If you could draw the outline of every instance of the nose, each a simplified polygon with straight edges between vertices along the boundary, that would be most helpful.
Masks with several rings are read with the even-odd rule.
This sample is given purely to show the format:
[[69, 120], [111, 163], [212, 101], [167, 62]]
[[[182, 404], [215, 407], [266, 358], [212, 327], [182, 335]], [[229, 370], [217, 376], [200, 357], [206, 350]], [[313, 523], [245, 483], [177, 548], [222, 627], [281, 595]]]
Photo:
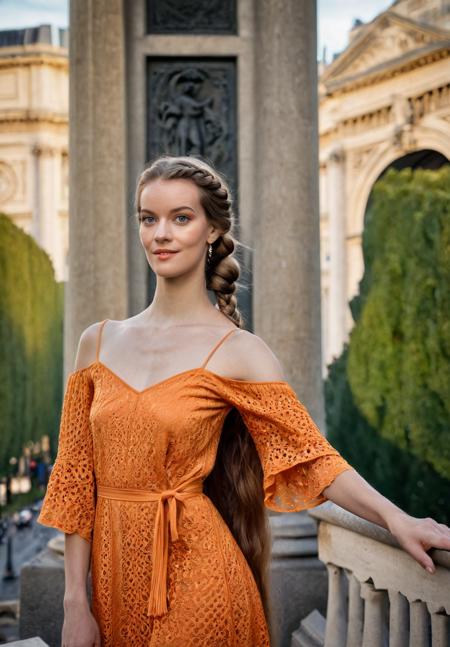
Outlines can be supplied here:
[[167, 219], [161, 218], [156, 226], [154, 237], [156, 241], [162, 240], [166, 240], [171, 238], [170, 225]]

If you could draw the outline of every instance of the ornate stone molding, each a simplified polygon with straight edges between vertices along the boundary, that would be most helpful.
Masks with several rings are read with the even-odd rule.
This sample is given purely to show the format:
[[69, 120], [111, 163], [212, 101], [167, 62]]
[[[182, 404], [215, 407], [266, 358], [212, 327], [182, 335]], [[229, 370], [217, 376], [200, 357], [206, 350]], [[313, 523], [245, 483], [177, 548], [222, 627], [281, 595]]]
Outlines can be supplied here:
[[39, 144], [35, 144], [32, 149], [32, 154], [37, 157], [50, 157], [54, 156], [60, 152], [58, 148]]
[[13, 109], [11, 110], [0, 110], [0, 124], [6, 123], [10, 124], [15, 123], [19, 123], [30, 122], [44, 124], [61, 125], [68, 126], [68, 113], [59, 113], [40, 110], [19, 110]]
[[361, 29], [360, 33], [340, 55], [322, 71], [321, 80], [322, 92], [330, 96], [348, 92], [364, 86], [373, 84], [393, 76], [450, 56], [450, 31], [414, 21], [391, 10], [387, 10], [379, 15], [370, 23]]
[[346, 152], [343, 146], [341, 145], [336, 145], [330, 152], [328, 158], [329, 162], [334, 163], [341, 163], [345, 161], [346, 156]]
[[375, 148], [374, 146], [368, 146], [352, 151], [351, 156], [351, 164], [353, 171], [360, 171], [366, 164], [368, 160], [374, 152]]
[[7, 57], [5, 50], [8, 48], [2, 48], [0, 51], [0, 69], [14, 68], [18, 67], [22, 68], [32, 66], [47, 66], [68, 71], [69, 67], [68, 55], [64, 55], [58, 52], [58, 53], [51, 54], [31, 52], [27, 55], [23, 54], [22, 47], [18, 53], [16, 54], [10, 50], [15, 50], [18, 48], [9, 48]]
[[0, 164], [0, 204], [9, 201], [15, 194], [17, 190], [17, 179], [16, 174], [12, 166], [2, 161]]
[[345, 118], [336, 124], [334, 128], [320, 133], [321, 137], [330, 133], [338, 137], [353, 135], [384, 126], [392, 123], [401, 128], [409, 124], [416, 124], [425, 116], [446, 108], [450, 108], [450, 83], [434, 88], [422, 94], [410, 97], [403, 95], [392, 95], [391, 104], [374, 111], [365, 113], [349, 118]]
[[218, 3], [210, 0], [152, 0], [147, 2], [147, 32], [158, 34], [237, 34], [237, 5], [236, 0], [222, 0]]

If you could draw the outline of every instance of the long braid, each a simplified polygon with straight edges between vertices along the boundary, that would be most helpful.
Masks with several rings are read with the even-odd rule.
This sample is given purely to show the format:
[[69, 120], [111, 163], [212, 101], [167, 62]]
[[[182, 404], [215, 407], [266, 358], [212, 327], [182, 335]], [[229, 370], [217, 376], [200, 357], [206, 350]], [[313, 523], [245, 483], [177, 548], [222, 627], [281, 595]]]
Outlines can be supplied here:
[[[203, 488], [224, 519], [249, 564], [260, 594], [270, 634], [274, 641], [275, 629], [268, 588], [271, 541], [270, 526], [264, 504], [263, 471], [254, 442], [238, 410], [233, 408], [225, 419], [217, 451], [214, 467], [204, 481]], [[219, 309], [239, 327], [244, 328], [244, 320], [237, 306], [236, 289], [241, 266], [233, 255], [237, 242], [232, 235], [234, 216], [228, 185], [224, 178], [204, 161], [194, 157], [172, 157], [164, 155], [156, 159], [141, 175], [138, 182], [135, 201], [136, 211], [139, 212], [140, 195], [145, 185], [155, 179], [187, 179], [193, 181], [199, 189], [201, 203], [209, 220], [222, 233], [212, 245], [212, 255], [209, 262], [205, 253], [205, 271], [206, 287], [215, 293]]]

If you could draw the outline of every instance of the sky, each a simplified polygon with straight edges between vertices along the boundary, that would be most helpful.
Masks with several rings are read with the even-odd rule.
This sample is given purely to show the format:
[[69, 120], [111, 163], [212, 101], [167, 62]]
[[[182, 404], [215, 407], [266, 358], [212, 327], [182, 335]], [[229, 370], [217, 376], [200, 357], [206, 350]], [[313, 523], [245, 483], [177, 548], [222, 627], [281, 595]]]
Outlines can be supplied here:
[[[343, 50], [348, 42], [348, 34], [356, 17], [367, 23], [391, 5], [393, 0], [318, 0], [318, 59], [323, 60], [324, 47], [326, 52], [325, 58], [326, 62], [330, 62], [334, 54]], [[60, 27], [68, 27], [68, 0], [0, 0], [0, 29], [6, 29], [26, 27], [46, 23], [50, 23]]]

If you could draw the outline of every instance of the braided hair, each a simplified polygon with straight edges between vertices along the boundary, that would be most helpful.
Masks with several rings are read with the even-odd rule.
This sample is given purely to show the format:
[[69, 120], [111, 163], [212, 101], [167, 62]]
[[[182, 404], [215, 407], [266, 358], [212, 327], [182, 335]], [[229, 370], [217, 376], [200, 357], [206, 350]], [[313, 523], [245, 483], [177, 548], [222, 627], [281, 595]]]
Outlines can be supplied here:
[[[203, 490], [218, 510], [234, 537], [249, 565], [260, 594], [272, 642], [277, 636], [269, 594], [269, 568], [271, 549], [271, 535], [267, 512], [264, 505], [263, 472], [256, 446], [238, 410], [234, 406], [226, 416], [218, 445], [214, 467], [204, 480]], [[162, 155], [153, 161], [140, 175], [136, 188], [135, 205], [138, 214], [140, 209], [140, 198], [143, 188], [150, 182], [157, 179], [188, 179], [195, 183], [199, 191], [201, 204], [209, 221], [222, 233], [212, 245], [212, 255], [210, 260], [205, 262], [206, 287], [215, 293], [219, 309], [239, 327], [244, 328], [244, 320], [238, 308], [236, 295], [240, 266], [233, 254], [237, 241], [232, 234], [234, 219], [230, 191], [226, 181], [211, 165], [196, 157]]]
[[135, 208], [139, 212], [140, 196], [145, 185], [155, 179], [188, 179], [195, 183], [199, 190], [201, 204], [210, 222], [223, 233], [212, 244], [212, 257], [205, 262], [206, 287], [215, 293], [219, 309], [239, 327], [244, 327], [244, 319], [237, 306], [236, 289], [241, 285], [237, 282], [240, 272], [240, 264], [232, 255], [238, 242], [231, 233], [235, 223], [235, 216], [233, 211], [230, 190], [224, 177], [204, 161], [195, 157], [181, 156], [175, 157], [164, 155], [158, 158], [148, 167], [144, 170], [139, 178], [136, 191]]

